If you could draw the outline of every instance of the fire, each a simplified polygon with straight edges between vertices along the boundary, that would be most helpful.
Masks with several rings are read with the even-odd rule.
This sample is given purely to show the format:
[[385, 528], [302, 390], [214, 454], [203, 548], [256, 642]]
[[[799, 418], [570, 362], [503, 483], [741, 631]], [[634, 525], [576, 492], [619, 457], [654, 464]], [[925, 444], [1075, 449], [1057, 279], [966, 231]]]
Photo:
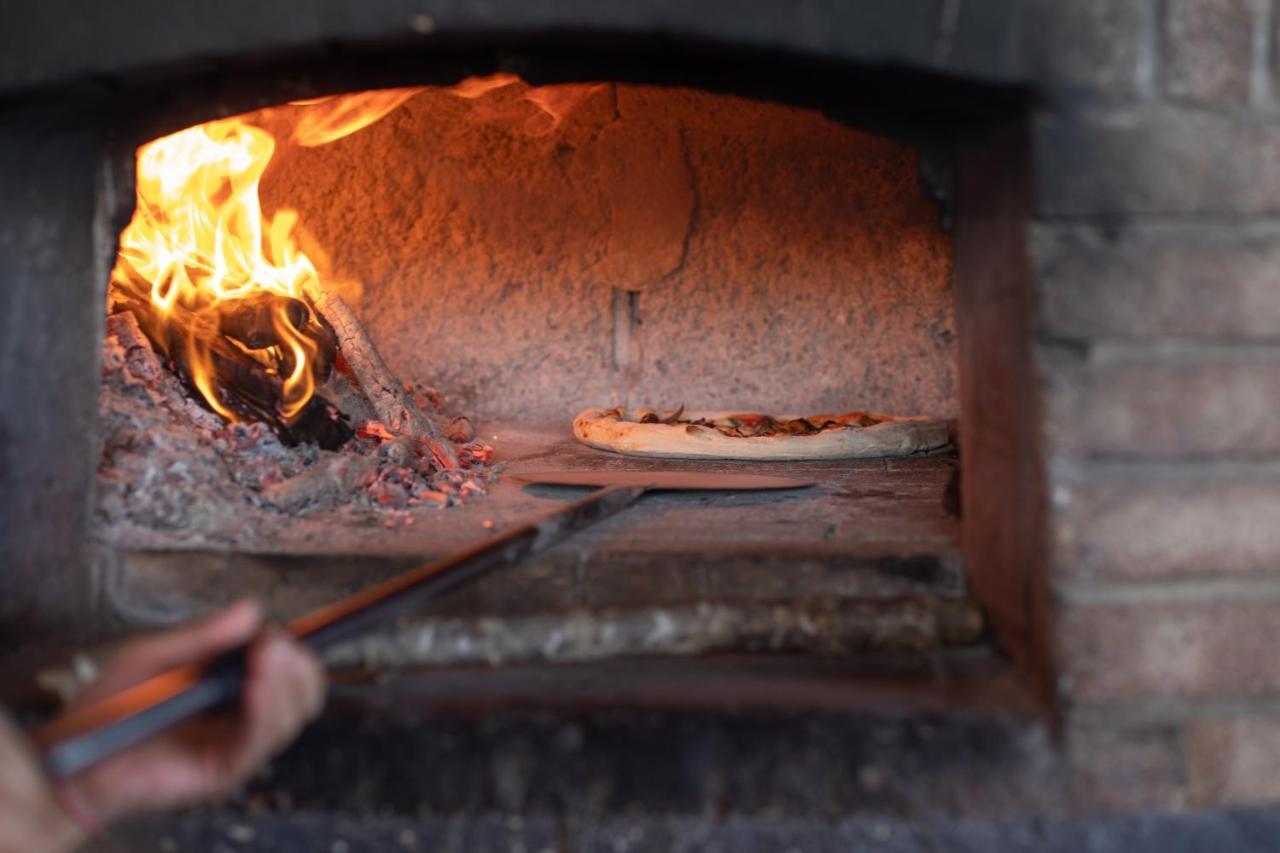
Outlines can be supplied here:
[[293, 138], [298, 144], [309, 147], [320, 146], [344, 137], [376, 122], [422, 91], [422, 87], [405, 88], [365, 92], [358, 95], [337, 96], [292, 102], [291, 105], [308, 107], [299, 120], [293, 132]]
[[[110, 280], [117, 293], [136, 298], [135, 312], [153, 342], [184, 368], [210, 407], [233, 423], [247, 419], [224, 384], [231, 361], [249, 360], [279, 382], [278, 400], [255, 401], [275, 408], [274, 414], [287, 425], [298, 419], [330, 364], [319, 352], [324, 330], [303, 298], [306, 288], [319, 282], [317, 267], [297, 243], [298, 213], [286, 208], [264, 217], [259, 196], [260, 181], [277, 148], [275, 137], [243, 116], [207, 122], [150, 142], [138, 149], [136, 211], [120, 239], [120, 251]], [[376, 122], [420, 90], [410, 89], [341, 96], [295, 105], [302, 113], [295, 126], [298, 144], [321, 146]], [[241, 334], [227, 334], [228, 326], [241, 327]]]
[[[230, 421], [265, 420], [278, 428], [292, 425], [303, 415], [318, 386], [325, 381], [337, 354], [332, 334], [306, 297], [319, 289], [321, 274], [298, 242], [298, 212], [284, 208], [266, 217], [259, 198], [260, 182], [280, 144], [313, 147], [333, 142], [377, 122], [423, 90], [405, 87], [300, 101], [259, 113], [207, 122], [149, 142], [137, 151], [136, 212], [120, 238], [120, 250], [111, 276], [112, 300], [133, 312], [151, 341], [199, 391], [211, 408]], [[512, 74], [465, 79], [447, 91], [455, 96], [477, 102], [494, 92], [495, 105], [476, 111], [476, 120], [523, 121], [526, 134], [537, 137], [551, 132], [580, 101], [603, 87], [599, 84], [570, 84], [530, 88]], [[282, 141], [261, 126], [267, 116], [290, 120]], [[534, 114], [503, 105], [533, 104]]]

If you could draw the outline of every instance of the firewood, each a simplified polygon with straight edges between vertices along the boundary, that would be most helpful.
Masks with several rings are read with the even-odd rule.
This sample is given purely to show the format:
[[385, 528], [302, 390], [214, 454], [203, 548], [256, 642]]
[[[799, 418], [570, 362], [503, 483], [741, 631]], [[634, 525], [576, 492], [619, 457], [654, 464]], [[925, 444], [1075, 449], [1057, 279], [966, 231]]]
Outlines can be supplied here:
[[179, 304], [172, 305], [166, 318], [160, 318], [150, 302], [128, 293], [117, 291], [112, 294], [112, 305], [132, 312], [154, 348], [170, 361], [178, 375], [192, 388], [196, 387], [187, 355], [185, 335], [199, 335], [207, 346], [214, 369], [221, 380], [217, 389], [219, 402], [245, 419], [262, 421], [278, 432], [284, 424], [276, 410], [276, 404], [282, 397], [282, 380], [277, 376], [267, 373], [262, 364], [224, 339], [211, 320], [195, 314]]
[[259, 421], [268, 425], [285, 444], [292, 446], [309, 442], [326, 449], [337, 449], [354, 434], [347, 424], [332, 417], [328, 401], [314, 395], [292, 422], [285, 421], [277, 408], [283, 397], [283, 381], [278, 375], [268, 372], [264, 365], [247, 352], [235, 346], [215, 329], [212, 321], [197, 315], [177, 303], [171, 307], [169, 321], [161, 324], [150, 303], [131, 294], [118, 291], [112, 294], [112, 306], [132, 313], [154, 348], [168, 358], [177, 374], [198, 397], [191, 366], [188, 362], [185, 335], [198, 333], [207, 347], [214, 371], [220, 380], [215, 390], [221, 404], [244, 420]]
[[417, 440], [427, 449], [436, 465], [442, 469], [459, 468], [458, 455], [428, 415], [421, 410], [403, 384], [386, 365], [351, 308], [339, 295], [316, 284], [307, 284], [305, 294], [318, 314], [333, 328], [338, 340], [338, 351], [385, 426], [393, 434]]
[[279, 336], [275, 329], [274, 314], [282, 307], [289, 321], [297, 330], [305, 328], [310, 318], [310, 311], [303, 301], [265, 292], [248, 298], [227, 300], [225, 308], [218, 306], [218, 326], [221, 333], [238, 341], [250, 349], [264, 349], [279, 343]]
[[[317, 385], [322, 384], [330, 377], [337, 352], [337, 339], [332, 327], [317, 317], [304, 300], [268, 293], [261, 293], [246, 298], [226, 300], [217, 307], [217, 328], [221, 334], [233, 339], [250, 350], [260, 350], [281, 344], [281, 337], [276, 328], [276, 314], [283, 309], [288, 322], [294, 329], [304, 333], [315, 345], [311, 368]], [[286, 363], [280, 372], [287, 373], [292, 369], [292, 363]]]

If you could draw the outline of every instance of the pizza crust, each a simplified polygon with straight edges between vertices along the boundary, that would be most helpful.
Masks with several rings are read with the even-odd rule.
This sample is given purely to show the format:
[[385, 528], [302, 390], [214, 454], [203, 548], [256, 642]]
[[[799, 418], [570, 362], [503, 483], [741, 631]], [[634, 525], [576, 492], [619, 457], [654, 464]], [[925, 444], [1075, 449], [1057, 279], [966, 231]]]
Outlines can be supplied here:
[[[573, 421], [574, 434], [583, 443], [599, 449], [634, 456], [691, 459], [706, 458], [752, 460], [816, 460], [904, 456], [942, 448], [949, 444], [949, 432], [945, 421], [929, 417], [900, 417], [876, 414], [872, 416], [880, 422], [871, 426], [830, 428], [810, 435], [729, 436], [712, 427], [689, 424], [640, 423], [646, 415], [664, 415], [651, 409], [636, 409], [592, 407], [581, 412]], [[716, 420], [733, 416], [738, 413], [723, 411], [690, 411], [681, 413], [681, 420]], [[778, 420], [789, 420], [796, 416], [776, 416]]]

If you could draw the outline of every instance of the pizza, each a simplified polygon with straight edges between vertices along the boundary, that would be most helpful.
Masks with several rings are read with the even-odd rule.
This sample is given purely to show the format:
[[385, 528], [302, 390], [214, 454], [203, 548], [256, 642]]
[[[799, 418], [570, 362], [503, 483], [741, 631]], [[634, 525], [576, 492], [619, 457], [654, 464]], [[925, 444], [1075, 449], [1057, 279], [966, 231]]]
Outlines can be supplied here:
[[950, 440], [947, 422], [932, 417], [905, 417], [863, 412], [834, 415], [799, 416], [717, 411], [685, 411], [682, 407], [666, 414], [650, 408], [592, 408], [582, 411], [573, 421], [574, 436], [589, 446], [626, 455], [672, 458], [705, 458], [759, 460], [812, 460], [904, 456], [947, 447]]

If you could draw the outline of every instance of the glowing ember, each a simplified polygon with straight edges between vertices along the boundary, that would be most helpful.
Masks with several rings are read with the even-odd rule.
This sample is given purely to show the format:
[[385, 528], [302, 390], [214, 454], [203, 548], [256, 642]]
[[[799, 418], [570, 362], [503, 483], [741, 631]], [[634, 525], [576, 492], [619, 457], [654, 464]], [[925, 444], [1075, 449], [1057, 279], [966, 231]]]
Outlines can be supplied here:
[[359, 437], [366, 438], [376, 438], [382, 441], [389, 441], [394, 440], [395, 436], [380, 422], [371, 420], [356, 428], [356, 433]]

